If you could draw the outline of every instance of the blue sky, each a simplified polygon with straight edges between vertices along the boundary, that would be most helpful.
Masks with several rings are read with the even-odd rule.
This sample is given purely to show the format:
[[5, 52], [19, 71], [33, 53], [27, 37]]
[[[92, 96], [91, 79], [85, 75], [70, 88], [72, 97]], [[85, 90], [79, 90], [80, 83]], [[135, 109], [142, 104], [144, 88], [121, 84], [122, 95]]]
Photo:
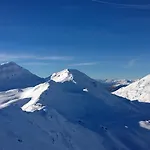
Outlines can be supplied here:
[[107, 0], [102, 1], [94, 0], [46, 0], [48, 1], [42, 0], [29, 0], [6, 0], [4, 1], [0, 1], [0, 62], [10, 61], [14, 61], [38, 75], [46, 77], [52, 73], [67, 68], [73, 68], [78, 69], [95, 78], [138, 78], [150, 73], [150, 4], [149, 0]]

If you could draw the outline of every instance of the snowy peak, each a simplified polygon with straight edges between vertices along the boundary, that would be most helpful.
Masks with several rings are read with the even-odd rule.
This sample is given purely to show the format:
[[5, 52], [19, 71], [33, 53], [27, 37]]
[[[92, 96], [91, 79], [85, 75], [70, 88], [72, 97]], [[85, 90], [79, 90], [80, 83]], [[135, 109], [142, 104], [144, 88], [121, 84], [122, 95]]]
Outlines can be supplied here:
[[74, 81], [72, 82], [77, 83], [79, 84], [81, 82], [86, 81], [86, 82], [90, 80], [90, 81], [94, 81], [96, 80], [92, 79], [85, 74], [79, 71], [80, 70], [72, 69], [65, 69], [59, 72], [55, 73], [52, 74], [51, 79], [52, 80], [56, 82], [60, 82], [62, 83], [68, 81]]
[[23, 76], [23, 74], [28, 72], [28, 71], [24, 69], [20, 66], [13, 62], [6, 62], [8, 63], [4, 63], [0, 65], [0, 80], [3, 79], [17, 78], [18, 76], [22, 74]]
[[91, 78], [89, 77], [85, 74], [83, 73], [78, 70], [74, 69], [65, 69], [59, 72], [55, 73], [52, 74], [51, 79], [52, 80], [56, 82], [61, 82], [62, 83], [67, 81], [71, 81], [76, 82], [81, 79], [85, 79], [89, 78], [87, 79]]
[[[1, 63], [0, 66], [1, 71], [3, 71], [11, 69], [11, 70], [16, 69], [23, 69], [22, 67], [15, 63], [16, 62], [10, 61], [12, 62]], [[26, 69], [24, 69], [24, 70], [25, 70]]]
[[1, 63], [0, 66], [8, 66], [17, 65], [15, 62], [11, 61], [9, 62]]
[[142, 78], [143, 79], [138, 80], [135, 82], [131, 84], [126, 87], [120, 89], [112, 93], [114, 94], [128, 99], [133, 100], [137, 100], [141, 102], [149, 102], [150, 104], [150, 75], [148, 75]]
[[12, 70], [14, 72], [15, 71], [23, 69], [22, 67], [18, 65], [14, 62], [5, 62], [7, 63], [2, 63], [0, 66], [0, 73], [2, 74], [3, 73], [7, 73], [5, 72], [10, 73]]
[[62, 83], [66, 81], [72, 81], [73, 79], [73, 75], [70, 71], [69, 69], [66, 69], [59, 72], [55, 73], [52, 74], [51, 79], [52, 80], [56, 82], [61, 82]]
[[[75, 88], [75, 86], [79, 88], [80, 89], [85, 92], [85, 91], [97, 97], [101, 97], [101, 98], [105, 95], [110, 95], [107, 93], [109, 93], [105, 88], [104, 84], [101, 83], [91, 78], [85, 74], [75, 69], [65, 69], [61, 71], [56, 73], [52, 74], [51, 79], [51, 81], [67, 84], [66, 86], [70, 88], [70, 89]], [[70, 82], [70, 84], [68, 83], [66, 82]], [[76, 85], [73, 85], [74, 84]]]
[[14, 62], [6, 62], [8, 63], [4, 63], [0, 65], [0, 90], [7, 90], [17, 88], [23, 88], [31, 86], [34, 86], [42, 82], [44, 82], [44, 79], [41, 78], [33, 74], [29, 71], [18, 65]]

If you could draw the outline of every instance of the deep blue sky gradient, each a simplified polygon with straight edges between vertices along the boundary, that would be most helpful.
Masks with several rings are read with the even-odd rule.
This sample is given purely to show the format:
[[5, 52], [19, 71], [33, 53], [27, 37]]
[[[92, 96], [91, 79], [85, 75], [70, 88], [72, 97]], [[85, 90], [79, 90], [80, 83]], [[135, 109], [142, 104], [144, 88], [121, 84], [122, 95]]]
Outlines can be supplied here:
[[[53, 72], [66, 68], [75, 68], [80, 70], [95, 78], [138, 78], [150, 73], [150, 6], [143, 9], [143, 7], [139, 8], [133, 7], [133, 4], [140, 6], [146, 5], [150, 3], [148, 0], [107, 0], [107, 2], [112, 2], [118, 4], [126, 4], [132, 6], [130, 7], [122, 7], [118, 5], [104, 4], [88, 0], [43, 0], [39, 1], [39, 0], [7, 0], [3, 1], [0, 1], [0, 62], [7, 61], [14, 61], [25, 67], [34, 73], [43, 76], [48, 76]], [[47, 58], [45, 57], [56, 57], [54, 58]]]

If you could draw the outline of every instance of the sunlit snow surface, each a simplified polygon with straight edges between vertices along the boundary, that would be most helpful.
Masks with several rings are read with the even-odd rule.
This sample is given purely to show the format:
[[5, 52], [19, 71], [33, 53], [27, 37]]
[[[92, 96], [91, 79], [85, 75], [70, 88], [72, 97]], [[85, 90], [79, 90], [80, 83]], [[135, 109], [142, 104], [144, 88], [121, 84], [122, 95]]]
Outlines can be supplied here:
[[50, 81], [31, 87], [0, 92], [0, 134], [0, 150], [11, 150], [12, 148], [16, 150], [45, 150], [49, 149], [56, 150], [117, 150], [126, 150], [149, 150], [150, 144], [150, 133], [148, 129], [149, 127], [149, 122], [141, 121], [142, 120], [148, 120], [150, 117], [150, 104], [146, 103], [140, 103], [136, 101], [131, 103], [129, 100], [113, 95], [104, 89], [103, 84], [100, 83], [90, 78], [86, 75], [77, 70], [67, 69], [60, 72], [54, 73], [51, 77]]
[[132, 101], [134, 100], [138, 100], [140, 102], [145, 102], [150, 103], [150, 75], [147, 76], [133, 83], [126, 87], [124, 87], [112, 93], [114, 94], [128, 99]]
[[140, 126], [146, 129], [150, 130], [150, 120], [146, 120], [148, 121], [141, 121], [139, 122]]
[[64, 70], [63, 70], [57, 73], [53, 73], [51, 77], [51, 81], [52, 80], [56, 82], [63, 82], [61, 83], [68, 81], [73, 81], [73, 75], [68, 71], [70, 70], [66, 69]]

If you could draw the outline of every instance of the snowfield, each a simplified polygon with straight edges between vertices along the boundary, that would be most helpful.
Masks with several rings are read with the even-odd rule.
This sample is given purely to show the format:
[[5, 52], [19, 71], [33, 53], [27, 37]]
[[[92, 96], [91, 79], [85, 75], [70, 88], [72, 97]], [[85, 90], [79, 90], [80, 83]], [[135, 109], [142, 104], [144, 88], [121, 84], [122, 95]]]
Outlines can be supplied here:
[[99, 150], [99, 148], [103, 150], [105, 149], [101, 144], [101, 143], [104, 139], [97, 134], [79, 125], [75, 125], [70, 123], [53, 109], [49, 109], [48, 113], [45, 116], [42, 111], [30, 114], [27, 114], [23, 112], [19, 109], [11, 106], [12, 107], [7, 107], [6, 109], [0, 110], [0, 121], [1, 119], [0, 128], [0, 138], [1, 142], [0, 147], [1, 150], [13, 150], [11, 149], [20, 150], [41, 150], [41, 149], [45, 150], [49, 149], [56, 150], [68, 150], [66, 149], [73, 150], [77, 150], [82, 149], [93, 150], [91, 149]]
[[132, 101], [137, 100], [140, 102], [145, 102], [150, 103], [150, 75], [147, 75], [147, 76], [133, 83], [126, 87], [124, 87], [112, 93], [114, 94], [128, 99]]
[[[42, 150], [40, 149], [46, 150], [50, 149], [55, 150], [138, 150], [149, 150], [150, 144], [150, 140], [149, 121], [140, 121], [142, 120], [150, 120], [150, 104], [142, 102], [134, 101], [131, 103], [128, 99], [122, 98], [112, 94], [106, 90], [104, 84], [92, 79], [80, 71], [72, 69], [66, 69], [56, 73], [52, 74], [46, 82], [42, 82], [39, 84], [28, 87], [18, 88], [0, 92], [0, 142], [0, 150]], [[13, 86], [14, 79], [11, 79], [11, 86]], [[141, 84], [146, 80], [141, 80]], [[7, 69], [5, 73], [6, 75]]]

